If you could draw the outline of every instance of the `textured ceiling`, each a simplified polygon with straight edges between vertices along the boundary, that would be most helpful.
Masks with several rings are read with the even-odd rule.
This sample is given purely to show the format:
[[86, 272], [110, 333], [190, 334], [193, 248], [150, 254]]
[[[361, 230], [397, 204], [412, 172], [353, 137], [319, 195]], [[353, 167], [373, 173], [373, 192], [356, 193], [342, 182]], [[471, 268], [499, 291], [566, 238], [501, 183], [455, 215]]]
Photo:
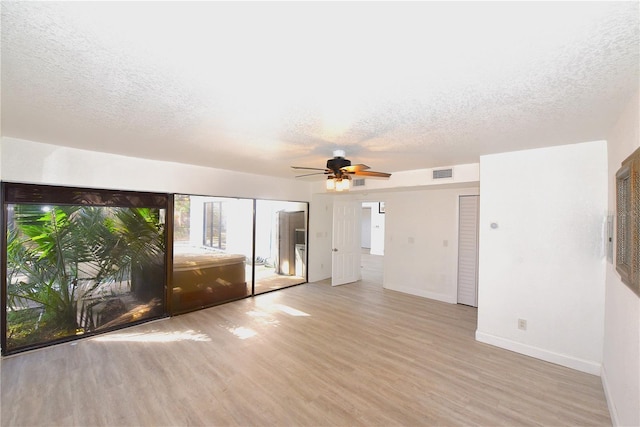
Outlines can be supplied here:
[[295, 175], [288, 165], [322, 167], [334, 149], [344, 149], [351, 160], [387, 172], [477, 162], [482, 154], [603, 139], [639, 83], [639, 2], [447, 2], [371, 3], [320, 2], [249, 3], [192, 2], [2, 2], [2, 135], [93, 150], [288, 177]]

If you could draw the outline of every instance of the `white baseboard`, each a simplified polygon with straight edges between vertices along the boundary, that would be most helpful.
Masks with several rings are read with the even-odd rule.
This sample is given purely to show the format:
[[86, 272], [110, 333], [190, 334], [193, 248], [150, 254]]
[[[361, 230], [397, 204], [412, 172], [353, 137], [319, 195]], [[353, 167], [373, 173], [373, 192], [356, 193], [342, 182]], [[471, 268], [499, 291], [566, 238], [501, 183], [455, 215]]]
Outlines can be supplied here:
[[599, 376], [601, 375], [602, 365], [596, 362], [582, 359], [567, 355], [554, 352], [507, 339], [478, 331], [476, 331], [476, 340], [488, 344], [532, 357], [587, 373]]
[[331, 274], [323, 274], [325, 275], [319, 274], [315, 275], [309, 274], [308, 281], [310, 283], [318, 282], [324, 280], [329, 279], [331, 278]]
[[424, 290], [415, 288], [399, 286], [389, 286], [385, 285], [384, 288], [387, 289], [401, 292], [413, 295], [427, 298], [448, 303], [452, 304], [456, 304], [457, 300], [456, 296], [447, 295]]
[[608, 407], [611, 417], [612, 421], [612, 425], [615, 427], [620, 425], [618, 417], [617, 412], [609, 386], [607, 379], [606, 372], [604, 365], [603, 364], [601, 371], [601, 378], [606, 399]]

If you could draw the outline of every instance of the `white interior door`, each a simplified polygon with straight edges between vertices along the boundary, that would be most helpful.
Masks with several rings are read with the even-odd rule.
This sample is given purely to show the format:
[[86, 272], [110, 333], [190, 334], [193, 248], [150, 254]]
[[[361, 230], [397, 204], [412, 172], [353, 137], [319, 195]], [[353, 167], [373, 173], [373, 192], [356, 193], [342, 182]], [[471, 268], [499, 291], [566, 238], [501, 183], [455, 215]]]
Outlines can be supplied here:
[[361, 236], [360, 220], [361, 218], [361, 203], [356, 201], [349, 201], [335, 200], [333, 211], [332, 270], [332, 286], [340, 285], [353, 282], [360, 280]]
[[458, 294], [457, 299], [458, 303], [477, 307], [478, 262], [478, 228], [479, 196], [476, 195], [472, 196], [459, 196], [459, 231], [458, 254]]

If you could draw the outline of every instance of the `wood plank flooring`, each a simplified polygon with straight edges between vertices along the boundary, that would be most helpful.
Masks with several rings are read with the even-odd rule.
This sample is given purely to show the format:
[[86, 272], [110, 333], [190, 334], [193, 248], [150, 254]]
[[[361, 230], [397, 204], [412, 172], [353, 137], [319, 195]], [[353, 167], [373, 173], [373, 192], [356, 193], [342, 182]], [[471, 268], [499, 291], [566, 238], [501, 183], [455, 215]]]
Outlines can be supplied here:
[[363, 281], [380, 286], [383, 284], [383, 269], [384, 257], [379, 255], [370, 255], [370, 249], [362, 248], [361, 257], [361, 276]]
[[566, 426], [611, 425], [600, 378], [475, 342], [476, 308], [452, 305], [383, 289], [378, 285], [365, 281], [333, 288], [324, 282], [307, 284], [92, 338], [6, 358], [1, 361], [1, 426], [134, 426], [240, 425], [245, 426], [396, 426]]

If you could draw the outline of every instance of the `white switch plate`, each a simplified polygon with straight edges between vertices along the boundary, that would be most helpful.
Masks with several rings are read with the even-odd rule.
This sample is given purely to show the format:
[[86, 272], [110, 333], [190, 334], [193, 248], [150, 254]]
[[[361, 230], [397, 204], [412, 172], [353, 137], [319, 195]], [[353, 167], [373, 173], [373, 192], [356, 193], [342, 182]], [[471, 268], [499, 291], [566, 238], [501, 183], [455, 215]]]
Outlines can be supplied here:
[[522, 330], [526, 330], [527, 328], [527, 321], [524, 319], [518, 319], [518, 329]]

